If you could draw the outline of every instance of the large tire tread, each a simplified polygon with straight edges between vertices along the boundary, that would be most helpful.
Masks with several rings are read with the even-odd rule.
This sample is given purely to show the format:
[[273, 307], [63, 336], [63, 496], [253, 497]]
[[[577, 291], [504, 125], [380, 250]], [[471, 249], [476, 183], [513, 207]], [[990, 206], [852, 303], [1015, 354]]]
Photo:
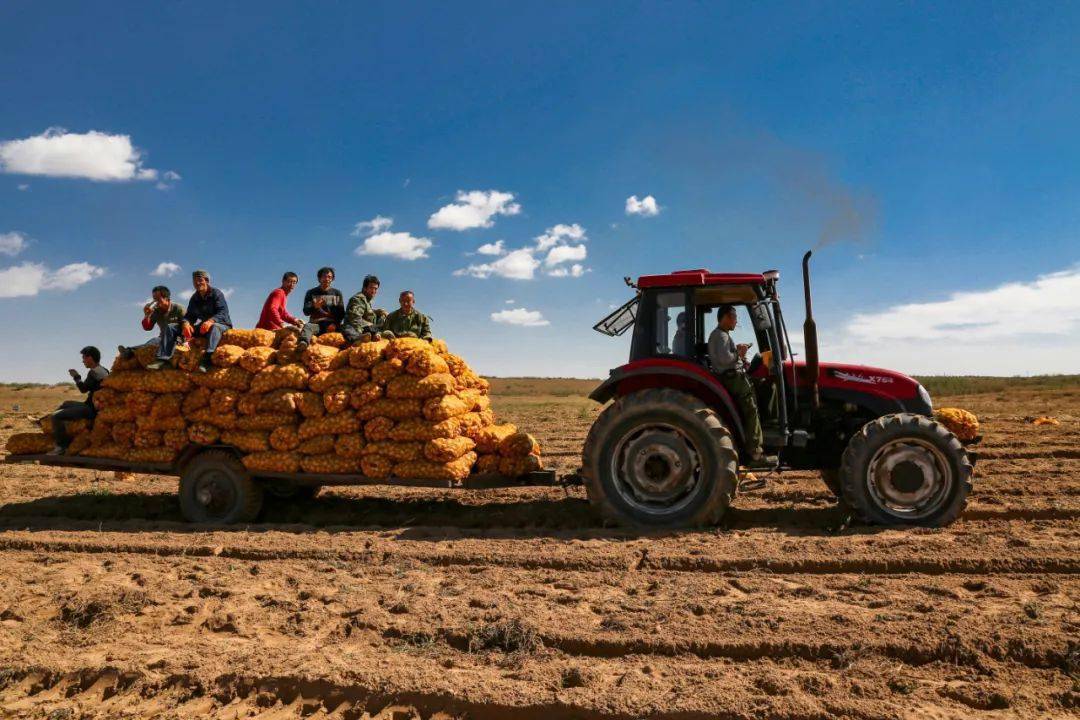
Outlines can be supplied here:
[[231, 475], [236, 483], [241, 506], [225, 520], [201, 519], [202, 513], [185, 488], [185, 480], [188, 470], [181, 479], [180, 494], [181, 512], [188, 521], [218, 524], [248, 523], [255, 521], [261, 511], [263, 503], [263, 488], [249, 474], [247, 470], [234, 453], [227, 450], [208, 450], [200, 453], [188, 463], [187, 468], [197, 467], [201, 468], [211, 465], [219, 465]]

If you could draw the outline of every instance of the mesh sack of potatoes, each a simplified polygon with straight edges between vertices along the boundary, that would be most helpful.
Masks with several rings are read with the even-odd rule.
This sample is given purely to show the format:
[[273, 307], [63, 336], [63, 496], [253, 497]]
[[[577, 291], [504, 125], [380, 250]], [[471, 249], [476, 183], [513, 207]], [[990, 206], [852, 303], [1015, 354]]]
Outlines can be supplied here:
[[187, 431], [188, 437], [191, 442], [195, 444], [206, 445], [214, 444], [220, 437], [220, 429], [215, 426], [203, 423], [197, 422], [188, 427]]
[[383, 340], [373, 342], [365, 343], [355, 346], [349, 351], [349, 363], [351, 367], [366, 369], [371, 369], [383, 359], [383, 353], [390, 342]]
[[461, 375], [466, 372], [472, 372], [467, 363], [459, 356], [453, 353], [447, 352], [440, 355], [446, 362], [451, 373], [456, 377]]
[[389, 477], [394, 467], [394, 461], [384, 456], [368, 454], [362, 457], [360, 461], [361, 470], [364, 475], [371, 478], [385, 478]]
[[9, 454], [16, 455], [41, 454], [48, 452], [53, 448], [54, 444], [52, 438], [40, 432], [34, 432], [32, 433], [16, 433], [10, 436], [6, 444], [6, 449]]
[[87, 448], [82, 455], [89, 457], [113, 459], [119, 460], [126, 459], [127, 455], [130, 450], [129, 446], [108, 443], [104, 444], [95, 444]]
[[264, 413], [268, 413], [295, 414], [297, 407], [297, 397], [298, 391], [287, 389], [278, 389], [257, 397], [257, 402], [256, 406], [257, 412]]
[[260, 346], [265, 346], [269, 347], [273, 345], [276, 339], [274, 331], [259, 329], [237, 329], [233, 328], [225, 331], [222, 336], [221, 341], [222, 344], [234, 345], [244, 349]]
[[942, 408], [934, 411], [934, 418], [962, 441], [974, 440], [978, 436], [979, 426], [977, 416], [966, 410], [958, 408]]
[[272, 430], [269, 436], [269, 443], [273, 450], [281, 452], [287, 452], [295, 450], [299, 446], [300, 442], [297, 426], [291, 425], [283, 425]]
[[423, 405], [423, 416], [432, 421], [439, 421], [470, 412], [472, 408], [472, 403], [468, 402], [457, 395], [445, 395], [426, 400]]
[[360, 472], [360, 460], [353, 458], [342, 457], [332, 453], [317, 455], [303, 455], [300, 460], [301, 467], [305, 472], [312, 473], [339, 474], [352, 474]]
[[250, 389], [254, 392], [264, 393], [283, 388], [298, 390], [306, 389], [309, 373], [302, 365], [273, 365], [267, 367], [255, 374], [252, 378]]
[[497, 453], [500, 445], [504, 440], [517, 432], [516, 426], [510, 423], [473, 428], [465, 433], [476, 442], [476, 448], [479, 453], [484, 454]]
[[374, 382], [366, 382], [351, 391], [350, 396], [350, 405], [353, 409], [358, 410], [365, 405], [375, 401], [383, 397], [384, 391], [383, 387]]
[[339, 349], [344, 347], [347, 343], [342, 333], [338, 332], [328, 332], [317, 336], [312, 340], [315, 344], [320, 345], [331, 346]]
[[265, 431], [245, 430], [227, 430], [221, 433], [221, 442], [231, 445], [244, 452], [249, 453], [267, 451], [270, 449], [268, 441], [269, 432]]
[[425, 348], [414, 352], [409, 356], [406, 365], [406, 372], [417, 377], [424, 377], [434, 374], [450, 374], [448, 365], [442, 357], [429, 349]]
[[103, 420], [99, 414], [94, 423], [88, 435], [90, 436], [92, 445], [99, 445], [111, 443], [111, 423]]
[[491, 402], [489, 396], [477, 389], [466, 389], [459, 390], [456, 394], [469, 405], [469, 412], [481, 412], [490, 408]]
[[253, 376], [242, 368], [237, 366], [229, 367], [215, 367], [204, 373], [195, 373], [189, 376], [194, 384], [212, 389], [230, 389], [245, 392], [252, 388]]
[[320, 435], [301, 442], [297, 450], [303, 455], [320, 455], [330, 453], [334, 451], [336, 440], [336, 436], [332, 435]]
[[180, 393], [169, 393], [155, 396], [150, 412], [151, 417], [156, 419], [179, 416], [182, 414], [182, 410], [184, 395]]
[[233, 413], [236, 409], [237, 403], [240, 397], [241, 393], [235, 390], [228, 388], [220, 388], [212, 391], [209, 406], [209, 411], [215, 413], [222, 414]]
[[186, 429], [186, 422], [184, 418], [180, 416], [156, 417], [150, 415], [148, 416], [136, 416], [135, 421], [136, 425], [139, 430], [150, 430], [159, 431], [182, 430]]
[[368, 442], [363, 451], [364, 455], [372, 454], [386, 457], [396, 462], [402, 462], [412, 460], [418, 460], [423, 458], [423, 443], [415, 442], [377, 441], [375, 442]]
[[340, 387], [348, 388], [363, 384], [371, 377], [367, 370], [359, 368], [344, 367], [338, 369], [321, 372], [310, 377], [308, 384], [309, 389], [315, 392], [323, 392]]
[[475, 452], [468, 452], [452, 462], [440, 463], [424, 460], [416, 460], [397, 463], [393, 469], [393, 475], [404, 478], [418, 478], [442, 480], [461, 482], [469, 476], [477, 457]]
[[396, 423], [388, 432], [388, 439], [399, 441], [426, 441], [438, 438], [452, 438], [460, 435], [459, 425], [454, 418], [445, 421], [433, 422], [420, 418], [407, 418]]
[[275, 363], [281, 366], [298, 365], [301, 363], [302, 351], [294, 345], [292, 346], [279, 348], [275, 357]]
[[476, 389], [486, 393], [489, 391], [489, 383], [485, 380], [470, 370], [455, 377], [457, 389]]
[[[68, 436], [73, 437], [85, 433], [89, 431], [90, 425], [87, 420], [76, 420], [65, 422], [65, 431]], [[52, 415], [44, 415], [38, 422], [41, 432], [46, 435], [52, 436], [53, 432], [53, 419]]]
[[157, 344], [145, 344], [132, 348], [134, 358], [140, 368], [145, 368], [149, 365], [157, 360], [158, 347]]
[[360, 428], [360, 420], [350, 413], [341, 413], [318, 418], [305, 419], [300, 425], [298, 433], [301, 440], [305, 440], [320, 435], [332, 435], [358, 432]]
[[243, 356], [245, 352], [245, 348], [229, 344], [220, 344], [212, 355], [212, 362], [214, 366], [224, 368], [235, 366]]
[[423, 446], [423, 455], [429, 461], [437, 463], [445, 463], [453, 461], [474, 449], [476, 444], [472, 439], [464, 436], [453, 438], [438, 438], [425, 442]]
[[539, 445], [533, 436], [525, 432], [518, 431], [504, 438], [499, 444], [498, 450], [500, 455], [504, 457], [523, 457], [532, 454], [538, 455], [540, 451]]
[[132, 443], [135, 448], [149, 448], [162, 446], [162, 433], [158, 431], [136, 429], [134, 434]]
[[295, 414], [269, 413], [261, 413], [253, 415], [238, 416], [236, 428], [240, 430], [263, 430], [270, 431], [282, 426], [291, 425], [295, 425], [296, 419]]
[[303, 365], [313, 374], [328, 370], [332, 359], [337, 355], [339, 351], [336, 347], [329, 345], [310, 345], [307, 349], [303, 351], [301, 358]]
[[86, 449], [92, 445], [92, 438], [90, 433], [84, 433], [74, 437], [67, 447], [65, 455], [78, 455], [83, 454]]
[[274, 363], [274, 361], [277, 351], [270, 347], [262, 346], [257, 346], [246, 349], [240, 358], [238, 363], [243, 369], [252, 374], [256, 373]]
[[399, 358], [389, 358], [376, 363], [371, 369], [371, 380], [379, 384], [385, 385], [393, 378], [404, 373], [404, 362]]
[[389, 380], [386, 384], [386, 396], [393, 399], [410, 398], [425, 399], [442, 395], [453, 394], [455, 387], [454, 377], [448, 373], [437, 373], [423, 377], [407, 374], [400, 375]]
[[169, 430], [162, 433], [162, 446], [177, 450], [181, 450], [186, 447], [189, 443], [187, 432], [185, 429], [179, 429], [175, 430]]
[[499, 471], [499, 467], [502, 457], [497, 454], [479, 454], [474, 467], [475, 473], [492, 474], [497, 474]]
[[123, 393], [115, 389], [107, 388], [102, 388], [94, 393], [93, 404], [96, 410], [101, 410], [107, 407], [112, 406], [123, 402]]
[[397, 420], [421, 416], [421, 401], [417, 399], [396, 399], [382, 398], [366, 404], [360, 407], [356, 414], [361, 421], [380, 416], [387, 417]]
[[334, 453], [342, 457], [356, 459], [362, 457], [365, 445], [364, 440], [359, 434], [345, 434], [337, 436], [334, 445]]
[[191, 413], [186, 419], [192, 423], [196, 423], [212, 425], [222, 429], [233, 429], [237, 426], [238, 416], [234, 413], [216, 413], [208, 407]]
[[207, 342], [205, 338], [195, 338], [190, 340], [185, 344], [178, 344], [174, 350], [173, 359], [174, 365], [180, 370], [186, 372], [191, 372], [195, 370], [199, 364], [207, 348]]
[[430, 351], [430, 345], [427, 341], [417, 338], [398, 338], [389, 341], [384, 350], [384, 357], [388, 358], [399, 358], [403, 360], [408, 360], [415, 352], [426, 352]]
[[324, 405], [322, 396], [316, 393], [308, 391], [302, 391], [295, 394], [297, 409], [302, 416], [306, 418], [316, 418], [321, 417], [327, 413]]
[[132, 462], [161, 463], [169, 463], [173, 461], [177, 455], [177, 451], [172, 448], [161, 446], [154, 447], [135, 447], [128, 451], [126, 455], [126, 459]]
[[279, 330], [275, 331], [275, 337], [271, 347], [280, 350], [292, 350], [296, 348], [298, 344], [300, 330], [293, 326], [286, 326]]
[[169, 369], [164, 369], [157, 371], [123, 371], [110, 374], [103, 382], [104, 387], [110, 388], [126, 392], [142, 390], [154, 393], [186, 392], [192, 385], [189, 375], [177, 370]]
[[249, 470], [257, 472], [293, 473], [300, 471], [300, 457], [297, 453], [274, 451], [266, 451], [244, 455], [241, 459], [243, 463]]
[[509, 477], [519, 477], [534, 471], [542, 470], [542, 463], [539, 455], [528, 455], [521, 457], [501, 457], [499, 463], [499, 472]]
[[237, 402], [236, 408], [237, 412], [243, 415], [251, 415], [259, 413], [259, 406], [264, 397], [263, 394], [253, 392], [249, 390], [247, 393], [242, 394]]
[[111, 436], [113, 443], [120, 445], [128, 446], [132, 445], [137, 428], [134, 422], [123, 422], [113, 424]]
[[337, 388], [323, 393], [323, 402], [326, 412], [330, 414], [338, 413], [346, 411], [350, 406], [350, 396], [349, 391], [345, 388]]
[[114, 359], [110, 367], [110, 374], [114, 374], [120, 372], [139, 369], [141, 367], [138, 361], [134, 356], [127, 358], [117, 355]]
[[119, 404], [105, 408], [98, 412], [95, 419], [96, 422], [102, 422], [109, 423], [129, 421], [135, 417], [126, 404]]
[[135, 391], [127, 393], [124, 397], [125, 404], [134, 417], [143, 414], [147, 414], [151, 411], [156, 395], [152, 393], [144, 391]]
[[181, 407], [181, 415], [186, 416], [196, 411], [208, 406], [212, 392], [209, 388], [202, 387], [198, 387], [184, 395]]
[[390, 439], [390, 434], [395, 426], [395, 420], [385, 417], [375, 417], [365, 422], [363, 428], [363, 433], [366, 440], [370, 442], [381, 441]]

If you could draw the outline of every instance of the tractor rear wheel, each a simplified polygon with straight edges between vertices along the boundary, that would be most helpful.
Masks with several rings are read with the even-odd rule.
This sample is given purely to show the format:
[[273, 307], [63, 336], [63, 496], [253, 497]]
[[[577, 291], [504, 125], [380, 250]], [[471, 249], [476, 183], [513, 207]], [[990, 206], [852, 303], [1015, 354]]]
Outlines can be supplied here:
[[840, 475], [842, 496], [864, 522], [884, 525], [905, 524], [941, 526], [951, 523], [962, 511], [971, 488], [972, 466], [966, 452], [958, 439], [942, 425], [926, 416], [903, 413], [881, 417], [868, 423], [852, 437], [843, 454]]
[[729, 433], [715, 412], [694, 396], [671, 389], [646, 389], [621, 397], [601, 413], [590, 430], [583, 451], [583, 475], [589, 500], [607, 520], [640, 527], [668, 528], [714, 524], [720, 520], [736, 490], [738, 459]]

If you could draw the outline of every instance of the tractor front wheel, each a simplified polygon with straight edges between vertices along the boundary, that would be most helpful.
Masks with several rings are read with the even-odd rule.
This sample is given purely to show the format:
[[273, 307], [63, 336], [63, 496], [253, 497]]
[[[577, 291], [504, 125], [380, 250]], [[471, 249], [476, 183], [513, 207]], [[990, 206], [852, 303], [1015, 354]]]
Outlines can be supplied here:
[[884, 525], [905, 524], [941, 526], [951, 523], [963, 510], [971, 487], [972, 465], [960, 441], [942, 425], [927, 416], [901, 413], [881, 417], [868, 423], [852, 437], [843, 454], [839, 477], [842, 499], [852, 507], [864, 522]]
[[583, 451], [583, 477], [590, 502], [608, 519], [617, 523], [649, 528], [668, 528], [716, 524], [727, 508], [737, 486], [737, 455], [729, 433], [716, 413], [694, 396], [670, 389], [646, 389], [621, 397], [602, 412], [590, 430]]

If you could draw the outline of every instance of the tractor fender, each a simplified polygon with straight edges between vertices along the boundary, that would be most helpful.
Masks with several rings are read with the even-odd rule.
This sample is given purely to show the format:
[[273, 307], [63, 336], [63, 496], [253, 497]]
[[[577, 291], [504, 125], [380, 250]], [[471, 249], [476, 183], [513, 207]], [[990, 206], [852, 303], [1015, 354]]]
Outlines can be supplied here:
[[669, 388], [683, 391], [695, 396], [717, 411], [740, 445], [744, 444], [745, 436], [742, 419], [730, 394], [715, 375], [699, 365], [686, 361], [663, 359], [650, 359], [636, 361], [612, 370], [610, 376], [589, 395], [590, 399], [602, 404], [614, 398], [647, 388]]
[[891, 414], [908, 412], [923, 415], [932, 415], [931, 411], [917, 398], [907, 401], [852, 389], [822, 387], [820, 393], [822, 400], [830, 400], [841, 403], [849, 403], [865, 409], [874, 417], [880, 417]]

